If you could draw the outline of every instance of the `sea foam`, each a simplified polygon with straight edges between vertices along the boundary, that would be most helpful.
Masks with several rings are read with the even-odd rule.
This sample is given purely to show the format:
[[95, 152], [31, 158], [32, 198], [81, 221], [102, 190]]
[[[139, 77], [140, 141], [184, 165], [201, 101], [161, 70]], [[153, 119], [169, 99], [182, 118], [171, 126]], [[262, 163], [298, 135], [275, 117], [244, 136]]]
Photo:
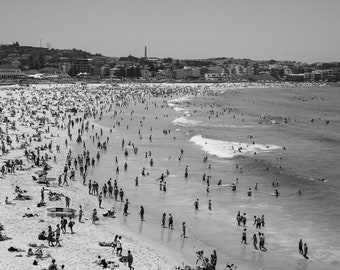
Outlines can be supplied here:
[[168, 102], [166, 103], [171, 104], [178, 103], [176, 104], [180, 103], [191, 100], [192, 99], [186, 96], [183, 97], [171, 100], [166, 101]]
[[200, 135], [196, 135], [189, 140], [195, 144], [195, 145], [200, 146], [202, 150], [210, 154], [210, 155], [214, 155], [221, 158], [231, 158], [237, 155], [254, 155], [254, 153], [269, 152], [273, 150], [277, 150], [282, 148], [279, 146], [273, 145], [251, 144], [236, 142], [216, 140], [204, 138]]
[[174, 122], [171, 122], [175, 125], [184, 126], [186, 127], [191, 126], [196, 126], [203, 122], [201, 121], [195, 120], [191, 120], [183, 116], [184, 117], [179, 117], [172, 121]]
[[185, 111], [188, 109], [178, 107], [174, 107], [174, 109], [176, 112]]

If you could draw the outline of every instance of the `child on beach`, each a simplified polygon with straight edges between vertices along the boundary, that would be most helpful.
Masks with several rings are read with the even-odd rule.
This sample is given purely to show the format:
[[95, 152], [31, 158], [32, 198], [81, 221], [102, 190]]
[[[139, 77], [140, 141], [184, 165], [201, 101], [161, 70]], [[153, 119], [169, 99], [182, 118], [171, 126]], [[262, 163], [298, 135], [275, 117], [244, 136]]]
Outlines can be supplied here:
[[92, 224], [96, 225], [95, 221], [96, 222], [98, 220], [99, 220], [97, 216], [97, 211], [98, 210], [94, 209], [92, 215]]

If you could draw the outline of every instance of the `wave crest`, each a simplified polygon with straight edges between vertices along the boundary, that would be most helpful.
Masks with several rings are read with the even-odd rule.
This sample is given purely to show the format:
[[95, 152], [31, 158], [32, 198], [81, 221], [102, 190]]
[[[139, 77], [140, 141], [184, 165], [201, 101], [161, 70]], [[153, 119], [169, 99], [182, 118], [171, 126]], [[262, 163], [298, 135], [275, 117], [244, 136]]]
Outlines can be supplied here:
[[203, 138], [202, 135], [196, 135], [189, 140], [195, 144], [195, 145], [200, 146], [203, 151], [210, 154], [210, 155], [214, 155], [221, 158], [232, 158], [237, 155], [253, 155], [254, 153], [269, 152], [275, 150], [281, 149], [280, 146], [273, 145], [251, 144], [236, 142], [225, 141]]

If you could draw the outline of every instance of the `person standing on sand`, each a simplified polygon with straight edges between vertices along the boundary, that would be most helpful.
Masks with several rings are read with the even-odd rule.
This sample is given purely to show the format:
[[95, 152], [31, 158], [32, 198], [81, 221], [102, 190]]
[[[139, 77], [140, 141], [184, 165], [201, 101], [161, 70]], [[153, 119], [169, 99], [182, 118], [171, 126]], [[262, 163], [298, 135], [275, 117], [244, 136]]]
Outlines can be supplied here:
[[140, 214], [141, 220], [142, 221], [144, 221], [144, 208], [145, 207], [141, 206], [139, 216]]
[[242, 233], [242, 238], [241, 243], [247, 244], [246, 239], [246, 228], [245, 228]]
[[184, 221], [182, 224], [182, 233], [180, 237], [184, 236], [182, 237], [185, 238], [186, 238], [186, 226]]
[[57, 247], [61, 247], [60, 240], [60, 227], [58, 223], [57, 225], [57, 229], [55, 231], [56, 237], [55, 242], [56, 240], [56, 245]]
[[165, 228], [166, 217], [166, 213], [163, 213], [162, 218], [162, 226], [161, 224], [162, 228]]
[[173, 218], [171, 214], [169, 214], [168, 223], [168, 229], [174, 230], [173, 229]]
[[69, 220], [68, 225], [71, 231], [71, 234], [74, 234], [73, 229], [73, 227], [75, 223], [72, 219], [72, 217], [69, 217]]
[[62, 184], [62, 175], [61, 173], [58, 177], [58, 186], [61, 186]]
[[208, 204], [208, 208], [211, 212], [212, 208], [212, 204], [210, 198]]
[[247, 226], [246, 225], [247, 220], [246, 215], [246, 214], [245, 212], [241, 218], [242, 218], [243, 227]]
[[67, 195], [65, 198], [66, 208], [69, 208], [70, 206], [70, 199]]
[[130, 250], [128, 250], [127, 258], [128, 266], [130, 270], [134, 269], [132, 266], [133, 261], [133, 257]]
[[44, 187], [42, 187], [41, 192], [41, 201], [44, 201], [44, 191], [45, 191]]
[[304, 243], [304, 245], [303, 256], [307, 259], [309, 259], [308, 255], [307, 257], [308, 253], [308, 248], [307, 243]]
[[98, 210], [94, 209], [92, 215], [92, 224], [97, 225], [95, 223], [98, 219], [97, 215], [97, 211]]
[[268, 250], [264, 247], [265, 242], [265, 239], [264, 234], [259, 232], [259, 244], [260, 250], [264, 251]]
[[79, 217], [78, 220], [79, 222], [83, 222], [81, 221], [83, 214], [83, 210], [81, 205], [79, 206], [78, 217]]
[[47, 235], [48, 246], [53, 247], [54, 247], [53, 241], [54, 243], [53, 234], [53, 233], [51, 225], [49, 225], [48, 228], [48, 237]]
[[258, 242], [256, 233], [255, 232], [252, 238], [253, 242], [254, 249], [255, 247], [256, 251], [258, 249], [257, 245], [257, 241]]
[[116, 253], [117, 256], [121, 256], [122, 252], [122, 247], [121, 236], [119, 236], [117, 240], [117, 244]]
[[103, 208], [101, 207], [102, 201], [102, 193], [101, 191], [98, 197], [99, 207], [99, 208]]
[[118, 197], [119, 191], [117, 186], [115, 184], [114, 189], [114, 200], [117, 201], [118, 201]]
[[299, 253], [302, 254], [303, 254], [303, 242], [301, 238], [299, 241], [298, 248], [299, 246]]
[[67, 176], [67, 172], [64, 172], [64, 178], [63, 185], [69, 186], [68, 185]]
[[119, 191], [120, 200], [121, 202], [125, 201], [123, 200], [124, 194], [124, 192], [121, 187]]
[[90, 179], [88, 183], [88, 188], [89, 194], [92, 194], [91, 191], [92, 186], [91, 181]]
[[67, 221], [65, 217], [61, 217], [61, 222], [60, 220], [61, 226], [61, 230], [63, 234], [66, 234], [66, 229]]
[[194, 203], [195, 210], [198, 211], [199, 205], [199, 200], [198, 197]]
[[240, 211], [238, 211], [236, 219], [238, 224], [239, 227], [241, 224], [242, 217], [241, 216]]
[[125, 216], [129, 215], [128, 214], [128, 205], [130, 204], [127, 198], [126, 201], [124, 205], [123, 214]]

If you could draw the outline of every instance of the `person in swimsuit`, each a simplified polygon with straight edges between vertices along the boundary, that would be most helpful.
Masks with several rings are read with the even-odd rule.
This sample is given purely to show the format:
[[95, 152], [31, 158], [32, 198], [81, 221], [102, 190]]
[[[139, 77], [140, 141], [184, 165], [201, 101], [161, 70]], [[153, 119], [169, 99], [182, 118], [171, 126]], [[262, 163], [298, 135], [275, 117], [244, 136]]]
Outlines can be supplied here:
[[186, 238], [186, 225], [184, 221], [182, 224], [182, 233], [180, 237]]

